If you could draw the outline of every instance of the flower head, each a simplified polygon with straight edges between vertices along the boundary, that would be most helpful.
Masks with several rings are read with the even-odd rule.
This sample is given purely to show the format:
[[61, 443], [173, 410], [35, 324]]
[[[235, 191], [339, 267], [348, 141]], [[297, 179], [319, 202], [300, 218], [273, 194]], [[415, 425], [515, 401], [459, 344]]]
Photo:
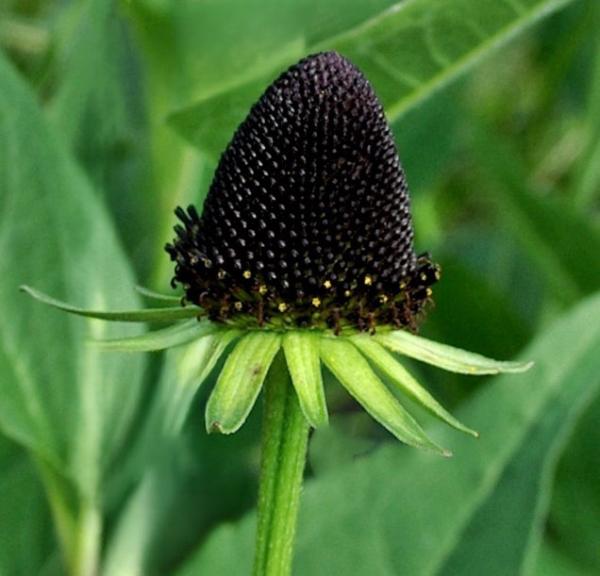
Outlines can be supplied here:
[[[173, 284], [184, 287], [184, 305], [119, 313], [82, 310], [50, 298], [30, 288], [24, 288], [35, 298], [72, 313], [114, 321], [186, 321], [136, 337], [102, 342], [106, 349], [148, 351], [195, 343], [190, 349], [200, 362], [197, 386], [215, 367], [221, 355], [229, 353], [206, 407], [207, 430], [234, 433], [244, 422], [254, 404], [273, 361], [282, 352], [305, 419], [315, 428], [326, 424], [328, 419], [321, 370], [323, 364], [369, 413], [399, 439], [411, 445], [447, 454], [426, 435], [388, 386], [416, 401], [439, 419], [464, 432], [477, 434], [452, 417], [403, 366], [393, 352], [455, 372], [473, 374], [525, 371], [530, 364], [495, 361], [411, 334], [431, 294], [431, 287], [439, 278], [439, 269], [426, 255], [415, 254], [407, 184], [384, 113], [368, 81], [352, 63], [332, 51], [305, 58], [278, 78], [253, 107], [222, 156], [201, 214], [193, 206], [175, 211], [182, 224], [176, 226], [176, 239], [165, 247], [176, 264]], [[176, 302], [177, 297], [157, 295]], [[145, 289], [145, 296], [157, 297]]]
[[317, 326], [339, 329], [343, 326], [374, 330], [377, 325], [412, 326], [431, 294], [430, 287], [439, 277], [438, 269], [425, 255], [417, 257], [414, 250], [408, 187], [383, 110], [369, 82], [355, 66], [334, 51], [309, 56], [281, 75], [264, 93], [235, 134], [220, 161], [200, 217], [194, 206], [175, 211], [182, 224], [176, 227], [177, 238], [165, 248], [176, 263], [174, 282], [183, 286], [187, 301], [205, 309], [214, 322], [254, 318], [258, 324], [294, 327]]

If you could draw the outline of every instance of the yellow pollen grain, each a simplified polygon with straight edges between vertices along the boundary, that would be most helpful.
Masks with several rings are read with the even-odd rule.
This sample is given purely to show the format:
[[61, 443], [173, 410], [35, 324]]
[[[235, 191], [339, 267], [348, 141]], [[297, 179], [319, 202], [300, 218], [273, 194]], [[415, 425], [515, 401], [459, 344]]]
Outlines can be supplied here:
[[332, 284], [330, 280], [326, 280], [323, 282], [323, 286], [327, 289], [330, 289], [332, 286]]
[[401, 281], [399, 285], [400, 289], [405, 289], [407, 285], [406, 282], [402, 281]]
[[258, 290], [259, 294], [263, 295], [267, 293], [268, 290], [266, 285], [263, 284], [259, 286]]
[[432, 290], [431, 288], [427, 288], [426, 291], [427, 296], [430, 297], [432, 294]]
[[314, 307], [318, 308], [321, 304], [321, 301], [318, 297], [314, 297], [311, 302]]
[[345, 297], [349, 298], [351, 295], [352, 294], [350, 290], [346, 290], [344, 293]]
[[368, 286], [372, 285], [373, 281], [372, 277], [370, 275], [366, 275], [364, 278], [364, 284]]
[[283, 313], [284, 312], [286, 311], [288, 307], [286, 303], [282, 302], [278, 304], [278, 310]]
[[422, 273], [420, 274], [420, 278], [422, 281], [426, 281], [427, 279], [427, 275], [424, 273]]
[[241, 311], [243, 307], [243, 306], [242, 302], [238, 301], [234, 303], [234, 306], [237, 311]]
[[243, 277], [246, 279], [250, 279], [252, 275], [250, 270], [245, 270], [243, 273]]
[[384, 294], [380, 294], [382, 295], [379, 295], [379, 299], [380, 303], [386, 303], [388, 300], [388, 296]]

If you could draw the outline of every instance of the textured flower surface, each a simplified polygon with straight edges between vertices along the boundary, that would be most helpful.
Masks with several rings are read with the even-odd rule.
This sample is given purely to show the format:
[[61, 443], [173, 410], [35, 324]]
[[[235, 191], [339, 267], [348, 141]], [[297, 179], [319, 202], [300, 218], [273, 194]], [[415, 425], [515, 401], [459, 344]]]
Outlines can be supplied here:
[[206, 429], [231, 434], [243, 424], [253, 406], [275, 358], [282, 353], [305, 419], [314, 427], [326, 425], [328, 418], [322, 376], [323, 365], [375, 419], [403, 442], [447, 455], [446, 451], [431, 440], [398, 399], [405, 395], [456, 429], [477, 435], [445, 410], [399, 361], [402, 355], [452, 371], [473, 375], [524, 371], [530, 364], [496, 361], [419, 337], [414, 332], [431, 297], [431, 287], [439, 278], [439, 269], [426, 255], [415, 254], [407, 184], [385, 116], [371, 86], [357, 68], [337, 53], [329, 52], [308, 57], [289, 69], [267, 89], [235, 134], [220, 161], [201, 214], [195, 208], [177, 209], [176, 239], [165, 247], [175, 263], [174, 285], [184, 288], [183, 299], [142, 290], [146, 296], [172, 302], [172, 306], [127, 312], [103, 312], [78, 309], [25, 287], [33, 297], [69, 312], [106, 320], [151, 322], [184, 320], [138, 337], [101, 342], [106, 349], [137, 351], [157, 350], [188, 344], [199, 365], [196, 387], [213, 371], [222, 355], [228, 355], [206, 407]]
[[325, 326], [337, 329], [347, 325], [363, 330], [388, 325], [416, 327], [416, 318], [432, 293], [428, 287], [438, 279], [438, 269], [424, 256], [415, 256], [408, 190], [392, 136], [380, 104], [370, 84], [357, 68], [337, 53], [331, 52], [307, 57], [284, 73], [267, 89], [238, 130], [221, 158], [201, 216], [192, 205], [186, 212], [179, 207], [176, 212], [184, 226], [176, 226], [177, 238], [166, 249], [176, 263], [175, 282], [183, 285], [187, 301], [205, 308], [213, 320], [223, 321], [250, 316], [261, 326]]

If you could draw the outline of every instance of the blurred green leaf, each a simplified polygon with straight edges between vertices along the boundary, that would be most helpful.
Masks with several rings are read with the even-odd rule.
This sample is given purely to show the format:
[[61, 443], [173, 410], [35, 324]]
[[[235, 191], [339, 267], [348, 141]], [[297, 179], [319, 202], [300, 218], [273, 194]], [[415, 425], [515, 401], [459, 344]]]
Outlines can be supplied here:
[[136, 270], [146, 281], [157, 256], [162, 254], [162, 238], [158, 238], [165, 215], [162, 199], [158, 197], [151, 160], [150, 120], [148, 116], [147, 95], [144, 90], [144, 69], [128, 23], [123, 16], [120, 3], [115, 0], [87, 0], [80, 2], [65, 2], [55, 8], [54, 37], [56, 46], [47, 67], [45, 92], [50, 92], [46, 111], [55, 129], [65, 140], [95, 186], [100, 190], [113, 214], [121, 238]]
[[252, 104], [284, 67], [306, 54], [323, 50], [336, 50], [352, 60], [371, 81], [381, 99], [389, 119], [393, 121], [469, 68], [484, 55], [539, 19], [569, 2], [569, 0], [514, 0], [503, 3], [468, 0], [415, 0], [396, 4], [373, 18], [340, 35], [321, 40], [315, 44], [306, 46], [302, 44], [288, 54], [280, 50], [270, 68], [254, 69], [254, 76], [240, 78], [237, 86], [232, 86], [181, 110], [171, 116], [172, 125], [183, 135], [200, 148], [214, 155], [220, 153]]
[[584, 295], [592, 293], [600, 288], [600, 267], [596, 265], [600, 248], [600, 232], [589, 220], [584, 218], [567, 202], [554, 197], [541, 197], [528, 187], [527, 172], [516, 152], [502, 140], [493, 138], [480, 129], [476, 135], [473, 146], [473, 152], [485, 174], [495, 187], [496, 192], [492, 198], [498, 205], [497, 215], [510, 232], [524, 244], [546, 278], [548, 286], [552, 288], [558, 302], [569, 303]]
[[535, 568], [532, 573], [536, 576], [593, 576], [593, 573], [587, 571], [580, 566], [570, 558], [562, 554], [558, 551], [551, 547], [548, 543], [544, 543], [541, 548]]
[[49, 112], [52, 120], [60, 129], [67, 142], [72, 143], [79, 135], [83, 122], [83, 118], [100, 80], [105, 81], [108, 74], [99, 74], [100, 70], [105, 73], [106, 39], [110, 14], [113, 8], [113, 0], [88, 0], [72, 6], [77, 9], [77, 14], [70, 15], [75, 22], [61, 37], [56, 56], [56, 80], [58, 86], [51, 103]]
[[55, 546], [49, 510], [44, 498], [43, 487], [36, 475], [35, 469], [24, 450], [18, 448], [0, 434], [0, 448], [3, 452], [0, 456], [0, 468], [2, 472], [0, 479], [0, 524], [3, 528], [0, 532], [0, 574], [8, 576], [28, 576], [41, 573], [43, 568], [51, 559]]
[[21, 283], [33, 284], [66, 300], [81, 302], [84, 306], [106, 308], [140, 306], [130, 288], [134, 282], [105, 210], [59, 140], [46, 125], [32, 95], [0, 56], [0, 208], [1, 220], [0, 249], [4, 255], [0, 263], [0, 306], [4, 312], [0, 334], [0, 424], [8, 435], [72, 478], [87, 497], [94, 501], [108, 466], [123, 443], [137, 406], [143, 358], [113, 358], [107, 363], [106, 357], [86, 344], [87, 339], [140, 333], [137, 327], [115, 327], [99, 322], [76, 319], [18, 296], [17, 289]]
[[600, 418], [600, 397], [598, 397], [580, 420], [559, 465], [553, 490], [551, 511], [549, 519], [549, 535], [559, 551], [577, 561], [580, 566], [595, 574], [600, 572], [600, 551], [597, 539], [590, 536], [600, 533], [600, 493], [598, 489], [600, 476], [600, 454], [597, 448], [600, 441], [600, 432], [598, 425]]
[[[487, 574], [494, 565], [503, 574], [519, 574], [537, 546], [540, 524], [547, 502], [547, 487], [557, 453], [582, 410], [598, 391], [600, 384], [597, 350], [600, 346], [600, 296], [594, 296], [557, 322], [524, 353], [536, 361], [536, 367], [524, 375], [500, 376], [460, 412], [461, 419], [468, 421], [481, 431], [481, 439], [477, 442], [444, 429], [439, 431], [457, 456], [449, 461], [391, 445], [343, 469], [328, 474], [308, 485], [304, 495], [295, 568], [299, 574], [314, 574], [326, 565], [331, 573], [387, 575], [404, 573], [416, 576], [439, 574], [459, 558], [465, 545], [470, 545], [475, 572], [463, 567], [452, 574]], [[249, 518], [238, 525], [220, 528], [180, 574], [203, 572], [218, 574], [245, 573], [250, 563], [254, 518]], [[491, 563], [488, 544], [492, 539], [496, 543]], [[545, 487], [539, 499], [536, 492], [540, 484]], [[514, 490], [514, 503], [509, 497]]]

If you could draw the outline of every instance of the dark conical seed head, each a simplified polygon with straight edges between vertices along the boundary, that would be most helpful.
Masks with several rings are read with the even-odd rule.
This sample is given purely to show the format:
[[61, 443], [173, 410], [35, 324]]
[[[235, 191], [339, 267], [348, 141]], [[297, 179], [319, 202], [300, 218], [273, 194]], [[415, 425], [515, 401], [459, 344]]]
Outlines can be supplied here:
[[413, 234], [407, 185], [383, 110], [369, 82], [354, 65], [335, 52], [308, 56], [279, 77], [256, 103], [222, 155], [200, 217], [192, 205], [186, 212], [179, 207], [176, 212], [183, 225], [175, 228], [178, 237], [166, 249], [176, 263], [174, 282], [183, 285], [187, 300], [204, 307], [215, 321], [252, 317], [260, 324], [267, 323], [292, 326], [325, 325], [337, 328], [346, 325], [372, 330], [377, 323], [411, 327], [430, 294], [430, 287], [440, 274], [426, 256], [417, 257], [413, 248]]

